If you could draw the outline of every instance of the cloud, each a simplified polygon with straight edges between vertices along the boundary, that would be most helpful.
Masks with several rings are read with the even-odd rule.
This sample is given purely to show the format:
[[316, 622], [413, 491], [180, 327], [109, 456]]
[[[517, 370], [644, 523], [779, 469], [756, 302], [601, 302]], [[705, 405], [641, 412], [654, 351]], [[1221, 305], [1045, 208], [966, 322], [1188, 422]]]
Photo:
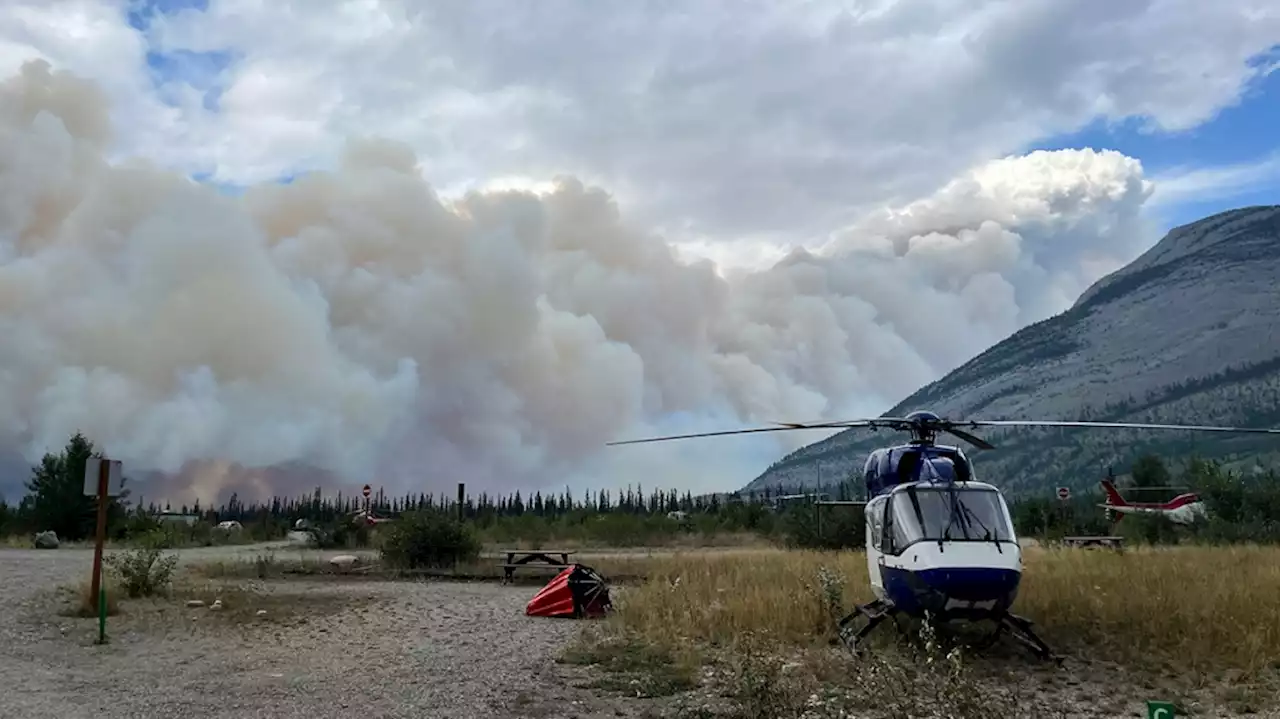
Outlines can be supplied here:
[[[1159, 0], [1083, 4], [1069, 0], [941, 0], [786, 3], [710, 1], [694, 5], [613, 0], [512, 5], [501, 0], [462, 2], [269, 3], [245, 0], [130, 2], [131, 16], [114, 0], [73, 0], [57, 4], [25, 0], [0, 15], [0, 62], [9, 69], [36, 53], [63, 68], [98, 79], [115, 100], [119, 150], [230, 185], [243, 185], [334, 165], [349, 135], [371, 135], [403, 141], [419, 152], [436, 187], [451, 189], [501, 174], [545, 178], [566, 173], [617, 192], [630, 216], [680, 242], [755, 240], [782, 232], [802, 243], [883, 205], [910, 202], [981, 163], [1100, 119], [1142, 118], [1153, 131], [1180, 131], [1197, 126], [1231, 104], [1274, 63], [1258, 61], [1280, 42], [1280, 7], [1269, 0]], [[165, 86], [157, 91], [148, 56], [166, 67]]]
[[204, 149], [187, 152], [186, 161], [215, 166], [218, 182], [249, 183], [333, 162], [349, 134], [370, 134], [408, 142], [426, 157], [429, 173], [441, 188], [502, 172], [537, 177], [571, 174], [618, 191], [631, 215], [677, 240], [742, 239], [764, 233], [819, 235], [885, 203], [909, 202], [983, 161], [1009, 154], [1047, 136], [1072, 131], [1096, 119], [1144, 118], [1152, 130], [1175, 131], [1195, 127], [1235, 101], [1267, 65], [1252, 61], [1280, 41], [1280, 8], [1268, 0], [1221, 3], [1169, 0], [1083, 5], [1069, 0], [767, 3], [553, 2], [516, 6], [497, 0], [467, 2], [326, 4], [211, 2], [206, 12], [184, 11], [161, 16], [148, 27], [147, 38], [159, 51], [236, 52], [217, 115], [193, 114], [184, 138]]
[[1258, 60], [1280, 39], [1280, 9], [1267, 0], [1209, 3], [1175, 0], [1083, 5], [1065, 0], [763, 3], [493, 2], [266, 3], [248, 0], [15, 1], [0, 11], [0, 68], [43, 57], [6, 86], [0, 145], [0, 326], [11, 340], [0, 362], [0, 450], [34, 456], [83, 428], [135, 467], [175, 472], [165, 491], [200, 494], [373, 481], [401, 488], [608, 486], [735, 487], [811, 435], [600, 451], [608, 438], [760, 421], [876, 413], [1021, 326], [1067, 307], [1090, 281], [1134, 257], [1155, 238], [1142, 213], [1152, 190], [1136, 160], [1101, 151], [1019, 154], [1029, 143], [1103, 119], [1142, 118], [1152, 132], [1187, 130], [1230, 105], [1273, 63]]
[[1143, 235], [1141, 208], [1150, 191], [1138, 162], [1113, 152], [1042, 152], [985, 163], [917, 202], [867, 215], [816, 251], [797, 250], [768, 269], [721, 275], [709, 261], [682, 262], [672, 245], [625, 217], [607, 192], [566, 176], [542, 191], [494, 189], [445, 200], [423, 178], [422, 159], [404, 144], [376, 138], [353, 138], [335, 170], [252, 186], [236, 197], [144, 163], [107, 160], [109, 107], [94, 85], [34, 61], [0, 87], [0, 331], [0, 447], [17, 448], [30, 462], [80, 429], [133, 469], [176, 476], [164, 491], [209, 499], [230, 489], [258, 493], [271, 486], [376, 482], [395, 490], [443, 489], [461, 480], [478, 489], [614, 485], [625, 481], [700, 489], [734, 486], [802, 437], [769, 439], [750, 448], [709, 445], [636, 450], [602, 448], [621, 436], [741, 422], [873, 414], [1020, 326], [1063, 308], [1091, 277], [1088, 262], [1133, 256]]
[[1174, 207], [1184, 203], [1209, 201], [1237, 196], [1245, 191], [1280, 185], [1280, 154], [1273, 154], [1259, 160], [1227, 165], [1189, 168], [1181, 167], [1167, 170], [1154, 179], [1155, 191], [1151, 199], [1152, 205], [1156, 207]]

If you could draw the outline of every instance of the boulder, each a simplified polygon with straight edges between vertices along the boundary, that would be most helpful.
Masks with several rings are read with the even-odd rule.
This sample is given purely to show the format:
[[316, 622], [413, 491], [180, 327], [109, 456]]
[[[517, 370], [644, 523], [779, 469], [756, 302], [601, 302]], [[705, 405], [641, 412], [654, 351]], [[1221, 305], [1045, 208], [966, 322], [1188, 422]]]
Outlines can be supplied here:
[[334, 568], [344, 571], [348, 570], [360, 562], [358, 557], [354, 555], [338, 555], [331, 558], [329, 562]]
[[60, 545], [59, 539], [54, 531], [45, 531], [36, 534], [34, 540], [34, 547], [40, 549], [57, 549]]

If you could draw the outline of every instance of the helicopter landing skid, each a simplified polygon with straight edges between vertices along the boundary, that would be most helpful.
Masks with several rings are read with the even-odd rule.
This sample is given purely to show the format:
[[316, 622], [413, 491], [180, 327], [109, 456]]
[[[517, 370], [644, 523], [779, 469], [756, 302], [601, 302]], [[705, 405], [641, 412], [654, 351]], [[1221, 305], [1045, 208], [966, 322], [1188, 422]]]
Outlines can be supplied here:
[[996, 633], [998, 637], [1002, 630], [1007, 630], [1014, 638], [1027, 647], [1041, 659], [1053, 661], [1059, 665], [1063, 664], [1063, 658], [1055, 655], [1043, 640], [1033, 631], [1031, 622], [1025, 618], [1004, 611], [996, 620], [998, 624]]
[[[1029, 620], [1008, 612], [969, 612], [950, 614], [942, 619], [962, 619], [974, 621], [991, 620], [996, 623], [996, 630], [983, 644], [984, 648], [992, 645], [1006, 631], [1015, 639], [1028, 648], [1040, 659], [1053, 661], [1061, 666], [1063, 658], [1058, 656], [1035, 633]], [[886, 619], [895, 618], [902, 610], [886, 601], [878, 599], [867, 604], [857, 606], [854, 611], [838, 621], [838, 636], [855, 656], [862, 654], [862, 644], [868, 635]], [[867, 617], [867, 624], [854, 632], [851, 624], [860, 617]]]
[[[891, 618], [898, 614], [899, 609], [890, 603], [878, 599], [867, 604], [857, 606], [854, 611], [838, 621], [838, 631], [840, 638], [855, 656], [861, 653], [860, 644], [872, 631], [886, 619]], [[857, 617], [867, 617], [868, 623], [854, 633], [850, 625]]]

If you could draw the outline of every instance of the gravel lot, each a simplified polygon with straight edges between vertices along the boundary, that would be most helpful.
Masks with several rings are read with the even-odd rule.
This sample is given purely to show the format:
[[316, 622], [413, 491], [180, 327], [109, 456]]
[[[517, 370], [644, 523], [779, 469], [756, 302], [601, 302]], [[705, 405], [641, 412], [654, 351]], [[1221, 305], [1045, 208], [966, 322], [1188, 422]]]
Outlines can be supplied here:
[[[453, 717], [622, 716], [627, 712], [566, 683], [552, 658], [581, 625], [577, 622], [526, 618], [522, 609], [536, 588], [480, 583], [346, 581], [342, 582], [287, 582], [289, 592], [330, 593], [362, 601], [299, 625], [254, 622], [214, 631], [200, 610], [165, 610], [175, 617], [170, 625], [128, 614], [108, 619], [109, 645], [95, 646], [96, 620], [61, 616], [52, 609], [51, 591], [88, 576], [93, 552], [79, 549], [0, 551], [0, 719], [59, 719], [131, 717], [265, 717], [323, 719], [334, 717]], [[261, 551], [262, 546], [187, 550], [179, 552], [183, 563]]]

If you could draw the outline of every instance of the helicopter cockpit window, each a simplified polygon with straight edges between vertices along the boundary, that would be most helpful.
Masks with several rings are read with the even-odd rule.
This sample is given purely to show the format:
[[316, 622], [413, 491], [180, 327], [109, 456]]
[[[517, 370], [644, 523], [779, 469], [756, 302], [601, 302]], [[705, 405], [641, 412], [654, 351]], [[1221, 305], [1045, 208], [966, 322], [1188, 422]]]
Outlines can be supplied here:
[[1010, 519], [998, 493], [992, 490], [972, 488], [943, 489], [913, 487], [893, 494], [891, 508], [895, 550], [900, 550], [908, 545], [921, 540], [985, 541], [1014, 542]]

